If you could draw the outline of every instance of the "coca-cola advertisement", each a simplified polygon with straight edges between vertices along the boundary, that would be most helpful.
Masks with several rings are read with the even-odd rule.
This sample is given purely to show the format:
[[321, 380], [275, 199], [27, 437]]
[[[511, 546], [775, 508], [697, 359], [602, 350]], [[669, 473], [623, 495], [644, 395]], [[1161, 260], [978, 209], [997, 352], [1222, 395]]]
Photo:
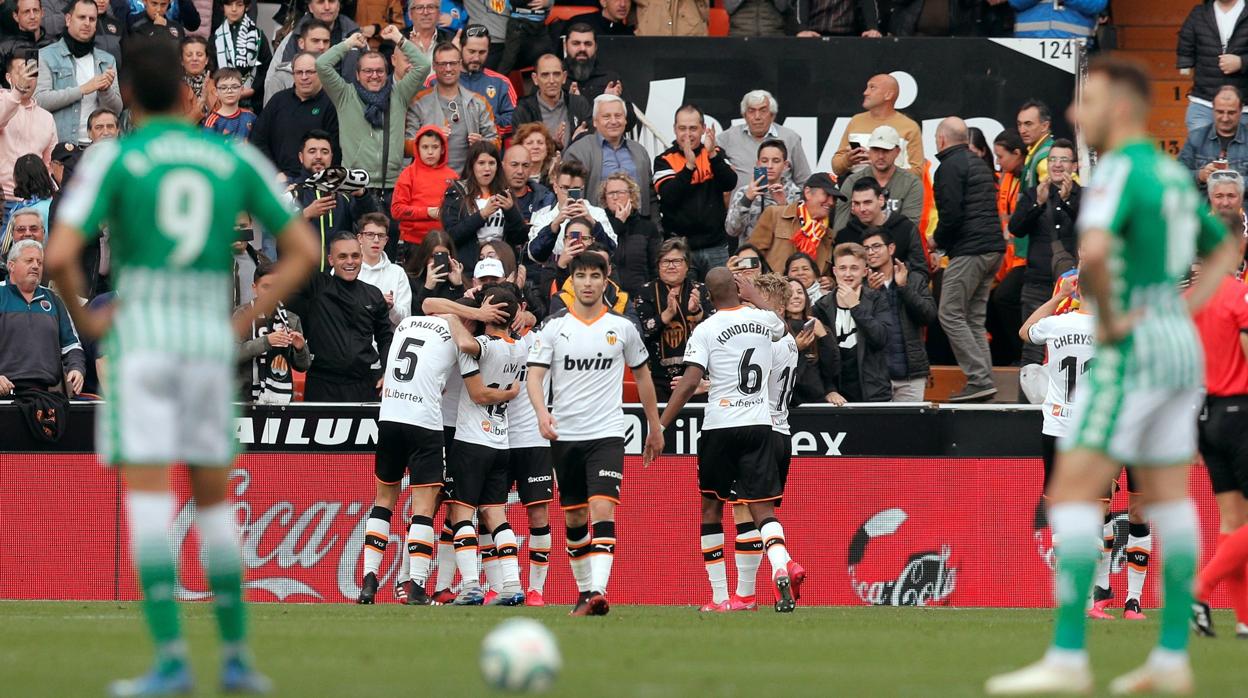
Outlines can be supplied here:
[[[1035, 527], [1042, 471], [1036, 459], [795, 457], [780, 514], [790, 552], [809, 570], [801, 604], [993, 607], [1048, 606], [1052, 599], [1047, 532]], [[240, 529], [249, 600], [269, 602], [353, 602], [358, 592], [364, 530], [375, 487], [370, 454], [250, 453], [239, 458], [228, 484]], [[114, 471], [101, 467], [91, 455], [0, 454], [0, 599], [132, 600], [139, 596], [127, 548], [123, 492]], [[628, 456], [617, 524], [618, 547], [609, 593], [616, 604], [701, 604], [710, 597], [699, 545], [699, 506], [695, 457], [667, 455], [644, 469], [638, 457]], [[207, 596], [184, 472], [174, 478], [180, 497], [171, 543], [181, 558], [180, 596], [189, 601]], [[553, 603], [571, 603], [576, 593], [563, 549], [561, 516], [551, 516], [554, 541], [546, 598]], [[1204, 526], [1206, 554], [1212, 549], [1216, 511], [1203, 469], [1194, 469], [1192, 482]], [[379, 602], [390, 601], [398, 559], [401, 514], [396, 513]], [[527, 527], [523, 506], [508, 507], [509, 520], [521, 539], [521, 574], [527, 578]], [[1157, 605], [1160, 540], [1143, 599], [1145, 608]], [[1125, 592], [1121, 553], [1117, 553], [1113, 584]], [[1116, 513], [1125, 510], [1125, 492], [1112, 505]], [[768, 598], [767, 584], [759, 583], [761, 602]], [[729, 583], [736, 583], [729, 554]], [[726, 515], [729, 542], [732, 538], [731, 517]], [[1225, 606], [1221, 592], [1213, 601]]]

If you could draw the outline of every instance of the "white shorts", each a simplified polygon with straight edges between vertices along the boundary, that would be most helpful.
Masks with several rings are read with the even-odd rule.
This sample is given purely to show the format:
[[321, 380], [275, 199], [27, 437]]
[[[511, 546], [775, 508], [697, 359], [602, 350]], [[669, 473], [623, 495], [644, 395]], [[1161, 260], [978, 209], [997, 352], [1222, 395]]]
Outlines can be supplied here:
[[108, 464], [163, 466], [181, 462], [189, 465], [229, 467], [235, 454], [233, 431], [235, 375], [233, 365], [218, 360], [188, 359], [157, 352], [128, 352], [115, 359], [110, 356], [106, 385], [107, 400], [98, 414], [96, 426], [97, 450]]
[[1172, 466], [1192, 463], [1196, 459], [1198, 438], [1197, 422], [1203, 398], [1203, 390], [1195, 388], [1156, 388], [1125, 391], [1116, 383], [1085, 390], [1076, 400], [1073, 422], [1066, 436], [1062, 436], [1058, 446], [1062, 452], [1086, 448], [1103, 453], [1119, 463], [1132, 466]]

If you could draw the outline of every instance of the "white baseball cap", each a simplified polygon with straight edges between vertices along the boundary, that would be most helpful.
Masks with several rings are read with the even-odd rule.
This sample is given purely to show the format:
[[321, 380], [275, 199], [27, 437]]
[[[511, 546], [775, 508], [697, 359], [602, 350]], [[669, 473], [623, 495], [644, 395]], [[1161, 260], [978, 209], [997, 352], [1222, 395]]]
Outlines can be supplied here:
[[869, 148], [878, 148], [886, 150], [891, 150], [900, 146], [901, 140], [899, 133], [893, 127], [886, 125], [881, 125], [872, 131], [867, 146]]
[[506, 274], [502, 262], [494, 258], [485, 258], [478, 261], [474, 270], [474, 278], [479, 279], [487, 277], [503, 278]]

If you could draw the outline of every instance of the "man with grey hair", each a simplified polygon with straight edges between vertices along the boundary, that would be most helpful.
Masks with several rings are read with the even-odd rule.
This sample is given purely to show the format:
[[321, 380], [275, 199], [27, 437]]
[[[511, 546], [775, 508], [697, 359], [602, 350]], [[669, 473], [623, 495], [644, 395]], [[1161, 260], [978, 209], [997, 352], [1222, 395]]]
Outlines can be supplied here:
[[16, 242], [8, 252], [6, 266], [9, 278], [0, 284], [0, 396], [8, 396], [23, 388], [59, 391], [63, 381], [71, 396], [82, 391], [85, 373], [85, 356], [78, 336], [63, 302], [52, 290], [41, 284], [43, 272], [43, 246], [34, 240], [27, 239]]
[[940, 123], [936, 131], [937, 158], [941, 164], [936, 171], [933, 187], [939, 221], [934, 237], [937, 247], [950, 259], [942, 280], [938, 315], [955, 357], [967, 380], [965, 387], [949, 399], [953, 402], [988, 401], [997, 392], [992, 378], [991, 357], [984, 327], [988, 297], [994, 277], [1003, 257], [1005, 243], [996, 206], [997, 189], [994, 174], [984, 161], [969, 151], [967, 125], [959, 117], [948, 117]]
[[1231, 233], [1242, 236], [1248, 233], [1248, 221], [1243, 210], [1244, 190], [1244, 178], [1236, 170], [1222, 170], [1213, 173], [1208, 180], [1207, 194], [1211, 209], [1223, 222]]
[[748, 92], [741, 101], [740, 108], [744, 122], [727, 128], [717, 139], [719, 146], [725, 153], [738, 177], [737, 187], [746, 186], [753, 179], [752, 174], [759, 147], [766, 140], [781, 140], [788, 149], [789, 171], [794, 181], [803, 182], [810, 177], [811, 172], [800, 137], [795, 131], [775, 123], [779, 108], [776, 99], [768, 91], [759, 89]]
[[[577, 161], [584, 165], [588, 174], [585, 195], [591, 204], [600, 207], [604, 205], [599, 199], [600, 183], [615, 172], [624, 171], [636, 182], [645, 183], [651, 181], [651, 166], [649, 154], [640, 143], [626, 137], [627, 110], [625, 101], [616, 94], [604, 93], [594, 99], [592, 111], [594, 134], [576, 140], [564, 153], [564, 159]], [[646, 187], [642, 194], [638, 211], [642, 217], [654, 219], [653, 212], [657, 210], [653, 200], [655, 193], [653, 187]]]

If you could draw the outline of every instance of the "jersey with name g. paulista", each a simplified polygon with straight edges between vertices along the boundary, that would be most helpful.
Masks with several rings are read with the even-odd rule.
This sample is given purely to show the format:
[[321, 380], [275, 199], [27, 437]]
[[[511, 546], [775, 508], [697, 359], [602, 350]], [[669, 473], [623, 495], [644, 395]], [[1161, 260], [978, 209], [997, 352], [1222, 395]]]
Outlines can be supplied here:
[[456, 366], [458, 351], [447, 320], [432, 316], [412, 316], [403, 320], [396, 328], [386, 364], [379, 414], [379, 421], [399, 422], [435, 431], [442, 430], [442, 393], [448, 377]]
[[1101, 159], [1088, 190], [1083, 195], [1078, 223], [1080, 233], [1092, 230], [1107, 230], [1112, 240], [1108, 265], [1112, 273], [1113, 300], [1117, 313], [1140, 315], [1129, 333], [1120, 343], [1106, 348], [1106, 360], [1097, 362], [1097, 382], [1119, 382], [1124, 389], [1153, 388], [1184, 389], [1201, 387], [1203, 380], [1202, 350], [1177, 282], [1188, 274], [1195, 255], [1211, 252], [1225, 236], [1224, 227], [1202, 202], [1187, 170], [1143, 139], [1129, 142]]
[[1032, 325], [1028, 333], [1029, 342], [1047, 347], [1047, 360], [1045, 366], [1048, 379], [1048, 386], [1043, 404], [1044, 412], [1042, 434], [1058, 437], [1066, 436], [1070, 425], [1077, 388], [1089, 366], [1094, 354], [1095, 320], [1092, 315], [1078, 312], [1046, 317]]
[[799, 351], [794, 337], [786, 332], [780, 340], [772, 343], [772, 366], [768, 379], [769, 407], [773, 431], [786, 435], [791, 434], [788, 420], [789, 404], [797, 377], [797, 370]]
[[[526, 359], [524, 346], [509, 337], [482, 335], [475, 338], [481, 350], [479, 356], [475, 358], [462, 352], [459, 356], [459, 370], [465, 380], [478, 374], [485, 387], [505, 390], [517, 382]], [[472, 400], [465, 385], [460, 397], [456, 425], [455, 440], [503, 450], [508, 449], [508, 402], [488, 405], [481, 405]]]
[[[541, 436], [536, 412], [530, 400], [526, 386], [528, 368], [527, 363], [522, 368], [520, 376], [521, 387], [520, 392], [508, 405], [508, 444], [510, 449], [540, 447], [549, 447], [550, 442]], [[537, 332], [529, 331], [518, 340], [524, 347], [526, 354], [531, 351]], [[549, 395], [550, 376], [548, 372], [543, 384], [542, 395]]]
[[772, 425], [768, 391], [768, 380], [773, 364], [773, 344], [786, 334], [784, 323], [774, 312], [741, 306], [721, 309], [698, 325], [691, 334], [684, 355], [685, 363], [702, 367], [711, 384], [704, 416], [703, 431], [756, 425]]
[[276, 187], [276, 170], [252, 145], [228, 140], [183, 121], [164, 117], [150, 119], [135, 132], [119, 140], [96, 143], [89, 148], [66, 190], [57, 218], [91, 240], [106, 225], [110, 231], [109, 248], [119, 302], [107, 340], [110, 358], [135, 349], [192, 358], [233, 361], [237, 347], [231, 324], [235, 228], [239, 212], [249, 212], [260, 226], [276, 235], [296, 217]]
[[604, 308], [596, 318], [582, 319], [569, 309], [560, 310], [546, 319], [538, 332], [529, 355], [529, 366], [548, 367], [551, 385], [551, 413], [556, 421], [556, 431], [561, 441], [583, 441], [625, 437], [622, 388], [625, 363], [635, 370], [647, 364], [648, 353], [636, 327], [623, 316]]

